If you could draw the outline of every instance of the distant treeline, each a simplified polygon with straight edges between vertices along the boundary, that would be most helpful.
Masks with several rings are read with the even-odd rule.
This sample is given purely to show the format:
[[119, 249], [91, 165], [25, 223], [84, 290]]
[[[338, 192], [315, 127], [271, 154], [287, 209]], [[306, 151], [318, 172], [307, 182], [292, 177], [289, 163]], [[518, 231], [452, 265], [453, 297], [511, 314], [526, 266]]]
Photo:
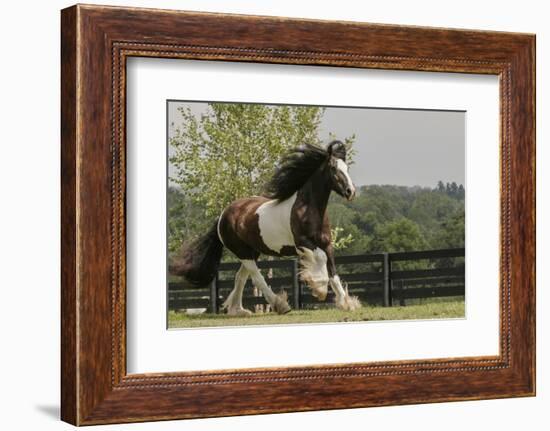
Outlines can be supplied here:
[[[465, 190], [463, 184], [439, 182], [434, 188], [387, 185], [370, 185], [360, 187], [356, 198], [350, 203], [333, 193], [329, 202], [328, 212], [333, 230], [333, 237], [337, 254], [342, 255], [434, 249], [464, 247], [465, 217]], [[203, 233], [214, 220], [205, 220], [204, 211], [186, 199], [179, 189], [170, 186], [168, 193], [168, 240], [170, 253], [175, 252], [184, 240], [188, 240]]]
[[360, 192], [354, 201], [348, 202], [333, 194], [328, 208], [331, 225], [343, 228], [340, 237], [351, 236], [352, 240], [346, 247], [337, 249], [337, 254], [355, 254], [385, 252], [410, 251], [429, 249], [452, 248], [464, 247], [465, 201], [465, 188], [453, 182], [445, 184], [440, 181], [436, 187], [432, 188], [385, 185], [372, 185], [360, 187]]

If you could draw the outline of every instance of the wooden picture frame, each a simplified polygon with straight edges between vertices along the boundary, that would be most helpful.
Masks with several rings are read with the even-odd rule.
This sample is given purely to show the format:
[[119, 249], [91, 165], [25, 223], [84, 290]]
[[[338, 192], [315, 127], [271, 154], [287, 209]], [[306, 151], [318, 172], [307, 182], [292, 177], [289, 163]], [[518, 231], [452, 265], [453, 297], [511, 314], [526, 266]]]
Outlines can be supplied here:
[[[62, 203], [62, 231], [61, 420], [78, 425], [345, 408], [525, 396], [535, 395], [535, 35], [414, 27], [110, 7], [77, 5], [62, 11], [61, 39]], [[500, 79], [501, 194], [500, 241], [500, 354], [496, 356], [274, 368], [127, 375], [126, 371], [125, 270], [125, 63], [130, 56], [312, 65], [401, 70], [454, 72], [498, 75]]]

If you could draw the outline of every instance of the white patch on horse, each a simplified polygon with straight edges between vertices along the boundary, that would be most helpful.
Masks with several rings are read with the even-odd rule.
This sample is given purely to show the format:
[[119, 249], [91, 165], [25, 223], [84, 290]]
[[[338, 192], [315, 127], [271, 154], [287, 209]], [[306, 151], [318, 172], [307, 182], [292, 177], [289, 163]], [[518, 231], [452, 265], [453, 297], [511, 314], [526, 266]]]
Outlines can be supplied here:
[[339, 170], [343, 173], [346, 178], [347, 183], [348, 187], [352, 190], [352, 196], [355, 192], [355, 188], [352, 180], [349, 174], [349, 169], [347, 164], [341, 159], [336, 159], [337, 166]]
[[271, 200], [259, 206], [256, 212], [259, 218], [258, 220], [260, 235], [265, 245], [274, 252], [279, 253], [284, 246], [295, 246], [294, 239], [291, 228], [291, 212], [297, 195], [295, 192], [291, 197], [283, 201]]
[[327, 266], [327, 255], [322, 249], [316, 248], [313, 250], [303, 247], [298, 247], [297, 251], [300, 258], [300, 263], [301, 267], [300, 272], [300, 278], [310, 287], [313, 296], [320, 300], [325, 300], [327, 293], [329, 280]]

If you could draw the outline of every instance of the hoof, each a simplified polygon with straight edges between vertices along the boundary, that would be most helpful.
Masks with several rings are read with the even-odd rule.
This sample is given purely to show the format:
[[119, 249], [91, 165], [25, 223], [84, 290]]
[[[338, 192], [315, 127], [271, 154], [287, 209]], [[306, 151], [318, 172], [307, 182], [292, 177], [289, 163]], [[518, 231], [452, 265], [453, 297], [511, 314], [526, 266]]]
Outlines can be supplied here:
[[284, 303], [279, 304], [275, 306], [274, 307], [275, 311], [280, 315], [285, 314], [291, 311], [291, 307], [286, 302]]
[[326, 299], [328, 292], [328, 285], [327, 285], [323, 287], [325, 288], [315, 289], [311, 288], [311, 295], [317, 299], [319, 301], [323, 301]]
[[287, 300], [288, 297], [285, 291], [282, 292], [276, 295], [276, 298], [274, 304], [272, 304], [274, 311], [278, 313], [279, 314], [285, 314], [291, 311], [291, 308], [288, 303]]
[[346, 295], [346, 296], [342, 298], [338, 298], [336, 301], [336, 306], [340, 309], [346, 311], [353, 311], [358, 309], [361, 308], [361, 304], [358, 298], [359, 297]]
[[239, 317], [247, 317], [252, 315], [253, 313], [249, 310], [240, 307], [238, 308], [229, 308], [227, 311], [227, 315]]

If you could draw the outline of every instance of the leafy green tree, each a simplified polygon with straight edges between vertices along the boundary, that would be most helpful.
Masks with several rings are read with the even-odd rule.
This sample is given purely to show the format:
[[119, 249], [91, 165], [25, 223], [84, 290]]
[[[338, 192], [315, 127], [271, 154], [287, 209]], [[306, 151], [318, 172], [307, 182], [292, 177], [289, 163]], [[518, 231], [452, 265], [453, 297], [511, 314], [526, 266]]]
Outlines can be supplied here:
[[374, 226], [403, 216], [410, 205], [411, 194], [407, 187], [380, 185], [361, 186], [358, 196], [354, 202], [350, 203], [350, 206], [358, 211], [360, 215], [359, 225], [369, 233], [373, 233]]
[[168, 249], [169, 253], [176, 252], [179, 248], [184, 239], [192, 237], [197, 232], [204, 227], [204, 221], [203, 219], [204, 209], [190, 201], [177, 187], [169, 187], [167, 195], [168, 227]]
[[353, 209], [346, 205], [345, 200], [340, 198], [341, 199], [331, 199], [330, 203], [327, 209], [328, 216], [330, 221], [333, 226], [347, 226], [353, 223], [357, 219], [358, 215]]
[[372, 243], [374, 251], [379, 252], [389, 252], [412, 251], [427, 249], [428, 244], [423, 235], [419, 226], [414, 221], [404, 218], [385, 223], [377, 227], [375, 231], [375, 235]]
[[382, 221], [379, 213], [375, 211], [368, 211], [359, 216], [359, 224], [365, 232], [366, 234], [373, 235], [376, 228]]
[[439, 248], [460, 248], [465, 246], [465, 216], [464, 211], [458, 211], [451, 215], [441, 223], [441, 227], [438, 232], [436, 239]]
[[445, 194], [429, 190], [427, 190], [417, 194], [415, 199], [408, 212], [408, 218], [418, 224], [421, 228], [422, 232], [426, 239], [434, 248], [438, 248], [436, 239], [438, 231], [441, 227], [443, 222], [454, 213], [458, 211], [463, 204]]

